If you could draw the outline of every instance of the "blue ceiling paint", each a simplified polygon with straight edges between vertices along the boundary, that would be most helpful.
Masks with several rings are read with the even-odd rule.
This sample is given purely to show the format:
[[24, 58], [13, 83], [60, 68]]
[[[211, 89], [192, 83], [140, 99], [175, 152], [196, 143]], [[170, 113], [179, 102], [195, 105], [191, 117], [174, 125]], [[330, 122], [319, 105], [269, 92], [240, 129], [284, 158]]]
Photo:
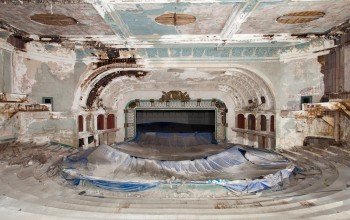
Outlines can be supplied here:
[[155, 48], [150, 48], [146, 49], [148, 57], [151, 58], [159, 57], [158, 56], [157, 49]]
[[158, 9], [144, 10], [140, 4], [137, 5], [138, 10], [118, 11], [125, 24], [129, 27], [130, 32], [134, 35], [174, 35], [179, 34], [174, 26], [168, 26], [159, 24], [155, 22], [154, 18], [167, 12], [183, 12], [185, 8], [188, 4], [163, 4], [161, 8]]
[[[128, 9], [118, 10], [118, 8], [112, 13], [118, 13], [123, 21], [130, 31], [132, 35], [136, 36], [149, 35], [176, 35], [181, 34], [175, 26], [170, 26], [159, 24], [153, 19], [163, 14], [173, 12], [182, 13], [186, 13], [186, 11], [190, 6], [193, 7], [193, 5], [189, 3], [170, 3], [168, 4], [156, 4], [161, 7], [154, 9], [150, 9], [142, 4], [136, 4], [136, 7]], [[197, 4], [197, 7], [209, 7], [213, 4]], [[234, 3], [221, 3], [221, 5], [225, 5], [229, 4], [231, 5]], [[215, 20], [213, 17], [213, 23]], [[195, 14], [192, 15], [196, 16]]]
[[159, 48], [158, 51], [158, 56], [161, 58], [165, 57], [169, 57], [169, 52], [168, 48]]
[[281, 52], [286, 52], [292, 48], [280, 48], [272, 47], [274, 48], [258, 47], [233, 47], [235, 48], [230, 47], [218, 48], [214, 47], [200, 48], [188, 48], [186, 47], [182, 48], [176, 47], [178, 48], [149, 48], [145, 49], [147, 53], [146, 57], [151, 58], [186, 58], [190, 57], [197, 58], [245, 58], [243, 59], [255, 58], [253, 59], [260, 58], [262, 59], [267, 58], [277, 58]]
[[193, 51], [193, 56], [196, 57], [202, 57], [205, 50], [205, 48], [194, 48]]
[[240, 57], [242, 53], [244, 48], [238, 47], [234, 48], [233, 47], [232, 56], [235, 57]]
[[180, 57], [181, 55], [181, 53], [182, 49], [180, 48], [174, 48], [170, 49], [171, 58], [172, 57]]
[[186, 48], [182, 49], [182, 57], [185, 57], [192, 56], [192, 48]]

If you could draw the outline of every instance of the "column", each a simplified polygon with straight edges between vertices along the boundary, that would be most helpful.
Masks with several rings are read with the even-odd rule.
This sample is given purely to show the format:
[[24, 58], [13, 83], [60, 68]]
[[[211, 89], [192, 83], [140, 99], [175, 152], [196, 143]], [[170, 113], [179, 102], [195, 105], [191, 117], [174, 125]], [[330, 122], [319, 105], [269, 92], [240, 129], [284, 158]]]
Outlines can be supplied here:
[[97, 115], [92, 115], [93, 119], [93, 125], [92, 128], [93, 126], [93, 131], [96, 132], [97, 130]]
[[99, 141], [99, 135], [98, 134], [94, 134], [94, 139], [95, 147], [99, 145], [100, 144]]
[[86, 132], [87, 130], [87, 126], [86, 115], [82, 115], [83, 119], [83, 132]]
[[84, 140], [84, 146], [87, 147], [88, 145], [88, 138], [87, 137], [83, 138]]

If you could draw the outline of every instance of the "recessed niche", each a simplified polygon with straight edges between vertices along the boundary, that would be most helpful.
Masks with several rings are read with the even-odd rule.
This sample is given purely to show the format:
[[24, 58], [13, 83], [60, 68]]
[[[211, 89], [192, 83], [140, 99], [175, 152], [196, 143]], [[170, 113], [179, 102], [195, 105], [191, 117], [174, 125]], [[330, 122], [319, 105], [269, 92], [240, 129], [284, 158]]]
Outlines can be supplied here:
[[155, 18], [155, 21], [160, 24], [172, 26], [177, 26], [190, 24], [195, 22], [196, 21], [196, 17], [192, 15], [187, 14], [175, 13], [166, 13]]
[[60, 26], [67, 26], [77, 24], [77, 20], [71, 17], [61, 14], [54, 14], [46, 13], [44, 14], [35, 14], [30, 17], [30, 19], [36, 22], [47, 25]]
[[324, 12], [320, 11], [303, 11], [299, 12], [289, 13], [281, 16], [276, 19], [277, 22], [285, 24], [298, 24], [312, 22], [310, 21], [316, 20], [323, 17], [325, 14]]

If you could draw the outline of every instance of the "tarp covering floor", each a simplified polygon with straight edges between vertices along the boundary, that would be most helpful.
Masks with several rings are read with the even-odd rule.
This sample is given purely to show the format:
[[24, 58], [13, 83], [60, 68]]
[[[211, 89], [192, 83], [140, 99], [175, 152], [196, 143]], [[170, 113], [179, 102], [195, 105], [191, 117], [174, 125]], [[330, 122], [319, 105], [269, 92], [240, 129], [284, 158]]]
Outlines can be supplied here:
[[230, 148], [220, 153], [199, 159], [178, 161], [167, 161], [148, 159], [136, 157], [122, 152], [110, 146], [104, 145], [100, 145], [99, 147], [81, 152], [66, 158], [63, 171], [63, 176], [77, 184], [81, 181], [86, 181], [93, 185], [109, 190], [131, 192], [144, 190], [168, 184], [179, 184], [184, 183], [201, 185], [205, 184], [223, 186], [230, 190], [236, 191], [255, 192], [273, 188], [280, 185], [291, 176], [294, 170], [294, 166], [286, 159], [280, 155], [272, 152], [258, 150], [253, 148], [234, 145]]

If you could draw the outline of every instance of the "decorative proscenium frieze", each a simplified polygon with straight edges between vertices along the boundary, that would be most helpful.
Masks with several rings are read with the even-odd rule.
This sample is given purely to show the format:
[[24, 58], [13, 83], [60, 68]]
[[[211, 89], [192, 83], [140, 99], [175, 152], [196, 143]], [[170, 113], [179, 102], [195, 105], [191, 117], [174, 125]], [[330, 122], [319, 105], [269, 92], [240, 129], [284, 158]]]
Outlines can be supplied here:
[[173, 91], [166, 92], [162, 91], [163, 95], [162, 96], [159, 100], [161, 102], [165, 102], [174, 101], [176, 100], [185, 102], [190, 100], [189, 94], [187, 92], [183, 92], [178, 90], [171, 90]]

